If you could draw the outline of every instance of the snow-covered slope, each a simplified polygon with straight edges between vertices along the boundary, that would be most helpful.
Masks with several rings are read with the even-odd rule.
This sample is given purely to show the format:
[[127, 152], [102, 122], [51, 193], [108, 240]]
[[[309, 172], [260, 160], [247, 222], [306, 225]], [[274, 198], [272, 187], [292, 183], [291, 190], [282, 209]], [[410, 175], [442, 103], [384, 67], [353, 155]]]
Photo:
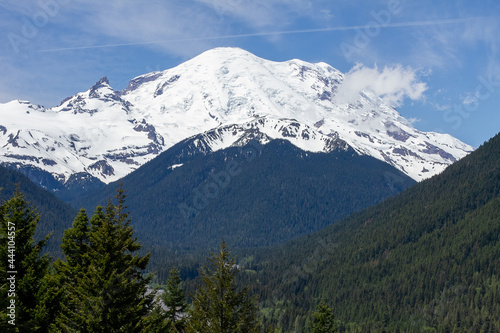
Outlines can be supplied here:
[[78, 94], [62, 103], [59, 107], [47, 110], [24, 101], [14, 101], [0, 105], [0, 132], [1, 160], [4, 164], [17, 165], [28, 164], [51, 173], [62, 183], [66, 182], [72, 174], [84, 172], [94, 176], [106, 183], [118, 179], [144, 163], [163, 150], [164, 146], [162, 137], [156, 133], [155, 128], [143, 119], [136, 119], [129, 115], [127, 103], [117, 97], [107, 83], [107, 79], [103, 79], [87, 92]]
[[235, 145], [242, 145], [251, 138], [266, 142], [276, 138], [285, 139], [304, 150], [322, 152], [352, 147], [360, 154], [366, 154], [387, 162], [417, 180], [422, 180], [442, 171], [445, 167], [469, 153], [473, 148], [446, 134], [418, 131], [394, 110], [368, 91], [362, 93], [351, 103], [339, 102], [336, 98], [336, 93], [344, 78], [343, 73], [324, 63], [311, 64], [300, 60], [281, 62], [267, 61], [238, 48], [218, 48], [206, 52], [172, 69], [150, 73], [134, 78], [125, 90], [117, 92], [111, 88], [107, 79], [103, 78], [87, 91], [68, 98], [57, 107], [46, 109], [21, 100], [0, 104], [0, 163], [15, 166], [28, 165], [50, 173], [63, 184], [74, 174], [89, 174], [106, 183], [119, 179], [181, 140], [203, 133], [205, 142], [212, 151]]

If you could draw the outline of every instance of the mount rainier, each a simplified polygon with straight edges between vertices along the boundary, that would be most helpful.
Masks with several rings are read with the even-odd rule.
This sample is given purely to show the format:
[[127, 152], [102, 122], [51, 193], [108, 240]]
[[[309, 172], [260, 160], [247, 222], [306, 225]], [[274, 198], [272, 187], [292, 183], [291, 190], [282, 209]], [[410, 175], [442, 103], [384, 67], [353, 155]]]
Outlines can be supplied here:
[[0, 105], [0, 163], [23, 172], [40, 185], [55, 191], [66, 188], [75, 182], [88, 182], [107, 183], [118, 180], [182, 140], [196, 136], [195, 144], [206, 153], [244, 144], [253, 138], [265, 143], [275, 139], [285, 139], [305, 151], [327, 153], [331, 150], [353, 148], [358, 154], [371, 156], [390, 164], [417, 181], [439, 173], [452, 163], [468, 154], [474, 149], [449, 135], [417, 130], [393, 108], [387, 105], [370, 91], [363, 91], [351, 102], [342, 102], [337, 97], [338, 90], [344, 79], [344, 74], [324, 62], [313, 64], [298, 60], [279, 62], [268, 61], [238, 48], [218, 48], [206, 52], [172, 69], [145, 74], [132, 79], [127, 88], [121, 91], [114, 91], [105, 77], [88, 90], [66, 99], [58, 106], [47, 109], [19, 99]]

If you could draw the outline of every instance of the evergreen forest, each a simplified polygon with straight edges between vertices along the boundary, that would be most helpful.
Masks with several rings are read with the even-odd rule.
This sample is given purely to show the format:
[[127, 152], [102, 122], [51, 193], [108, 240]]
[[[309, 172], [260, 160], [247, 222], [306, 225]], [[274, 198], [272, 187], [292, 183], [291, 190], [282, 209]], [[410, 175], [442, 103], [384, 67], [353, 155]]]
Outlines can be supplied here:
[[[0, 305], [0, 331], [5, 332], [351, 332], [500, 332], [500, 160], [500, 134], [466, 157], [447, 168], [443, 173], [410, 187], [399, 194], [332, 224], [323, 229], [279, 245], [266, 245], [230, 251], [231, 243], [221, 239], [218, 247], [208, 246], [203, 254], [168, 253], [168, 257], [151, 260], [151, 249], [144, 246], [134, 230], [134, 217], [129, 214], [127, 203], [128, 192], [119, 186], [114, 200], [109, 198], [106, 204], [76, 212], [67, 207], [63, 209], [38, 200], [24, 189], [23, 180], [15, 179], [19, 186], [6, 188], [0, 207], [0, 270], [2, 278]], [[56, 235], [47, 233], [42, 221], [51, 213], [56, 215], [73, 214], [72, 222], [60, 237], [60, 256], [47, 249], [47, 245]]]

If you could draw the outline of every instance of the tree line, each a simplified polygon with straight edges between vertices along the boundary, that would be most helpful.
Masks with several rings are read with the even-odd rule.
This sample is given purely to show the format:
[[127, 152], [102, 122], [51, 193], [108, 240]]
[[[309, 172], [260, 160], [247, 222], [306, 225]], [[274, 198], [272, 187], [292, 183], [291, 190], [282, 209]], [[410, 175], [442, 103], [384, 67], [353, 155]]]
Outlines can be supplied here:
[[[0, 331], [5, 332], [222, 332], [279, 332], [273, 325], [263, 325], [255, 297], [251, 296], [248, 288], [238, 286], [235, 279], [239, 269], [226, 243], [222, 241], [218, 252], [209, 256], [208, 263], [200, 271], [200, 281], [188, 304], [178, 269], [171, 269], [164, 292], [149, 288], [153, 276], [145, 273], [150, 255], [138, 255], [141, 246], [134, 234], [130, 218], [125, 205], [125, 190], [118, 188], [115, 205], [110, 199], [105, 207], [98, 206], [91, 217], [83, 209], [78, 213], [71, 227], [64, 232], [61, 246], [64, 257], [53, 262], [43, 251], [50, 234], [38, 242], [34, 240], [35, 231], [40, 217], [19, 190], [9, 199], [0, 205], [1, 258], [0, 269], [2, 277], [0, 292]], [[335, 332], [333, 314], [328, 306], [322, 303], [314, 314], [313, 332]]]

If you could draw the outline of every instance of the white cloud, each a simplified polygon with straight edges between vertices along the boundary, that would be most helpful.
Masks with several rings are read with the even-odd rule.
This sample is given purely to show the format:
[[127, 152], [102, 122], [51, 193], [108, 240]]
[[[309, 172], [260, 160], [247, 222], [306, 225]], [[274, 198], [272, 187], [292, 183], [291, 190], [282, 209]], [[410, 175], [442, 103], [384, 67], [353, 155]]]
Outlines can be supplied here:
[[422, 99], [427, 88], [426, 84], [419, 81], [416, 71], [409, 67], [405, 68], [399, 64], [393, 67], [385, 67], [380, 71], [376, 65], [374, 68], [368, 68], [361, 64], [358, 64], [345, 75], [343, 82], [340, 86], [337, 95], [339, 102], [349, 103], [354, 101], [361, 91], [372, 92], [386, 103], [395, 107], [402, 105], [405, 99], [416, 100]]
[[407, 118], [408, 123], [412, 126], [413, 126], [417, 123], [422, 121], [422, 119], [414, 117], [410, 117], [412, 118]]
[[449, 104], [441, 104], [433, 102], [430, 102], [429, 105], [431, 105], [433, 108], [434, 109], [438, 111], [445, 111], [451, 108], [453, 106]]

